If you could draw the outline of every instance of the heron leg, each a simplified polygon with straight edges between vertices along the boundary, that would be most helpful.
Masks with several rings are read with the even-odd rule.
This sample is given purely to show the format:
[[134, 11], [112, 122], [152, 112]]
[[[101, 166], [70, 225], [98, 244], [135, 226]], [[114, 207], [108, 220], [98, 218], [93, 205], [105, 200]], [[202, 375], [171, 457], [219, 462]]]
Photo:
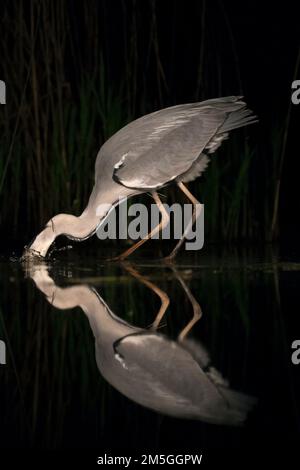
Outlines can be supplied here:
[[190, 221], [185, 229], [183, 234], [181, 238], [175, 247], [169, 255], [165, 257], [166, 262], [167, 261], [171, 261], [174, 259], [182, 245], [185, 241], [188, 234], [189, 233], [200, 214], [203, 206], [193, 195], [188, 189], [182, 182], [178, 182], [178, 186], [181, 190], [188, 198], [192, 203], [193, 205], [193, 212], [192, 217]]
[[133, 253], [133, 252], [141, 246], [148, 240], [161, 230], [168, 224], [169, 220], [169, 215], [156, 191], [155, 190], [152, 194], [155, 201], [160, 211], [162, 216], [161, 220], [158, 225], [151, 230], [147, 235], [146, 237], [140, 240], [122, 254], [112, 259], [117, 260], [123, 260]]
[[158, 295], [161, 301], [161, 306], [158, 312], [154, 321], [151, 326], [151, 329], [156, 330], [159, 326], [164, 315], [168, 307], [170, 302], [169, 297], [166, 293], [153, 283], [149, 280], [143, 276], [135, 269], [130, 265], [124, 264], [125, 269], [134, 277]]
[[184, 340], [184, 339], [191, 330], [196, 323], [201, 319], [202, 315], [202, 310], [200, 305], [195, 298], [191, 292], [189, 288], [185, 282], [179, 274], [175, 268], [172, 268], [173, 272], [174, 272], [175, 276], [180, 283], [188, 298], [192, 305], [193, 311], [193, 316], [192, 318], [184, 328], [183, 328], [178, 337], [179, 342], [180, 341]]

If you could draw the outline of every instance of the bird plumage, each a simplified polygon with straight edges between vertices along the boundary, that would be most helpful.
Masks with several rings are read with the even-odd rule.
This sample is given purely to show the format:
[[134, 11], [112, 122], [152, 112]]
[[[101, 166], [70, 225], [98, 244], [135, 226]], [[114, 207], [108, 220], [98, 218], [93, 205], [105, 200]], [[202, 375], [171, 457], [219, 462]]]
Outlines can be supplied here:
[[[56, 237], [62, 234], [77, 240], [83, 240], [93, 235], [108, 216], [110, 210], [102, 208], [115, 206], [124, 198], [148, 191], [155, 193], [156, 190], [172, 182], [178, 183], [180, 188], [184, 182], [192, 181], [203, 173], [209, 161], [208, 155], [212, 154], [222, 143], [233, 129], [257, 122], [257, 117], [248, 109], [241, 96], [230, 96], [196, 103], [178, 105], [160, 110], [142, 117], [126, 125], [104, 143], [97, 156], [95, 167], [95, 183], [87, 205], [82, 214], [78, 217], [61, 214], [52, 218], [45, 227], [36, 237], [30, 246], [25, 248], [23, 259], [39, 256], [44, 257]], [[176, 254], [184, 238], [173, 251], [172, 256]], [[126, 256], [132, 252], [127, 250]], [[136, 244], [135, 249], [140, 245]]]
[[[174, 180], [185, 180], [193, 174], [197, 177], [205, 168], [200, 163], [207, 164], [207, 159], [203, 159], [202, 152], [206, 150], [210, 153], [214, 152], [228, 136], [229, 131], [256, 122], [257, 118], [246, 106], [240, 97], [232, 96], [195, 103], [174, 106], [143, 116], [124, 127], [115, 134], [102, 146], [97, 159], [98, 167], [107, 166], [106, 161], [109, 160], [113, 165], [113, 179], [120, 184], [131, 189], [139, 189], [143, 191], [156, 189], [169, 183]], [[197, 171], [189, 174], [189, 170], [194, 170], [197, 162]]]

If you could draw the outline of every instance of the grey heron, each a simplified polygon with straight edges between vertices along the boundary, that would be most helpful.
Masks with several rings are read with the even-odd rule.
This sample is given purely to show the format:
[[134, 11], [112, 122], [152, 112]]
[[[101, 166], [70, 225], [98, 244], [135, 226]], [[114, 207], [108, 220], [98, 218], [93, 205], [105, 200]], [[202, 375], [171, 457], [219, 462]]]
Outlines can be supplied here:
[[[247, 107], [241, 96], [229, 96], [196, 103], [178, 105], [163, 109], [141, 117], [122, 128], [104, 143], [97, 156], [95, 167], [95, 183], [86, 208], [79, 217], [68, 214], [59, 214], [53, 217], [35, 238], [29, 247], [25, 247], [24, 257], [38, 256], [45, 257], [50, 246], [58, 235], [65, 235], [74, 240], [84, 240], [92, 236], [108, 216], [108, 209], [99, 212], [99, 207], [116, 206], [122, 198], [129, 197], [147, 192], [151, 193], [162, 214], [160, 223], [145, 237], [118, 257], [124, 259], [168, 224], [168, 215], [157, 192], [161, 188], [174, 182], [193, 204], [194, 210], [190, 224], [193, 224], [201, 211], [201, 205], [184, 184], [202, 175], [208, 163], [209, 157], [228, 137], [230, 131], [257, 122], [257, 118]], [[174, 257], [185, 239], [185, 232], [168, 258]]]
[[200, 420], [206, 422], [225, 425], [241, 425], [254, 405], [255, 399], [230, 388], [228, 383], [212, 365], [208, 352], [200, 343], [185, 338], [196, 321], [200, 316], [201, 308], [181, 278], [181, 283], [193, 306], [194, 312], [193, 318], [183, 330], [176, 341], [156, 331], [168, 306], [168, 296], [150, 281], [144, 278], [131, 267], [127, 268], [129, 272], [156, 292], [162, 300], [162, 306], [151, 329], [138, 328], [119, 318], [108, 306], [96, 290], [86, 285], [79, 285], [63, 288], [57, 286], [49, 275], [46, 265], [31, 266], [29, 273], [36, 285], [45, 295], [49, 303], [60, 309], [68, 309], [80, 306], [87, 316], [95, 338], [96, 361], [100, 373], [114, 388], [133, 401], [156, 412], [174, 417]]

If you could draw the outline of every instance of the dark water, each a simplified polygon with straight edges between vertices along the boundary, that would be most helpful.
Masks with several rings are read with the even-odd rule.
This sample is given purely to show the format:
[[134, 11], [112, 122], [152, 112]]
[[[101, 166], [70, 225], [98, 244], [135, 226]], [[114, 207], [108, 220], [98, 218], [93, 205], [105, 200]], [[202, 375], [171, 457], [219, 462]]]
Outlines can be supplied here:
[[[209, 448], [248, 449], [271, 441], [273, 445], [292, 446], [299, 441], [300, 367], [291, 363], [292, 341], [300, 339], [299, 314], [300, 264], [280, 260], [275, 254], [255, 255], [243, 252], [222, 254], [203, 254], [197, 258], [180, 258], [175, 270], [161, 262], [145, 261], [125, 266], [101, 261], [96, 255], [86, 254], [83, 248], [75, 253], [64, 253], [49, 265], [23, 266], [17, 261], [1, 260], [0, 338], [6, 345], [6, 364], [0, 364], [1, 448], [81, 449], [97, 448], [99, 452], [106, 449], [123, 448], [136, 450], [172, 448], [201, 450]], [[161, 306], [165, 292], [171, 300], [157, 332], [151, 327]], [[202, 316], [189, 331], [194, 307], [197, 314], [199, 304]], [[236, 392], [244, 394], [231, 396]]]

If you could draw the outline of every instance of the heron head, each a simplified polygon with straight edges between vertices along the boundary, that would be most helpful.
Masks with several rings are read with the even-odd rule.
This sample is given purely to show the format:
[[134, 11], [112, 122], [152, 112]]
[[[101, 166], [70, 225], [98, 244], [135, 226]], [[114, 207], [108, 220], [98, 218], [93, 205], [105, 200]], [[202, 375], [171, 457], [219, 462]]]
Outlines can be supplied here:
[[67, 228], [70, 226], [70, 222], [69, 218], [74, 218], [74, 216], [70, 216], [67, 214], [59, 214], [51, 219], [46, 225], [42, 231], [38, 234], [28, 246], [25, 246], [21, 261], [37, 261], [45, 258], [47, 254], [48, 250], [50, 246], [58, 235], [62, 233], [63, 227]]
[[46, 225], [44, 229], [40, 232], [29, 246], [26, 246], [22, 257], [24, 259], [32, 259], [45, 258], [50, 247], [56, 238], [61, 235], [64, 235], [73, 240], [84, 240], [93, 234], [98, 218], [92, 211], [85, 211], [82, 215], [78, 217], [68, 214], [59, 214], [53, 217]]

